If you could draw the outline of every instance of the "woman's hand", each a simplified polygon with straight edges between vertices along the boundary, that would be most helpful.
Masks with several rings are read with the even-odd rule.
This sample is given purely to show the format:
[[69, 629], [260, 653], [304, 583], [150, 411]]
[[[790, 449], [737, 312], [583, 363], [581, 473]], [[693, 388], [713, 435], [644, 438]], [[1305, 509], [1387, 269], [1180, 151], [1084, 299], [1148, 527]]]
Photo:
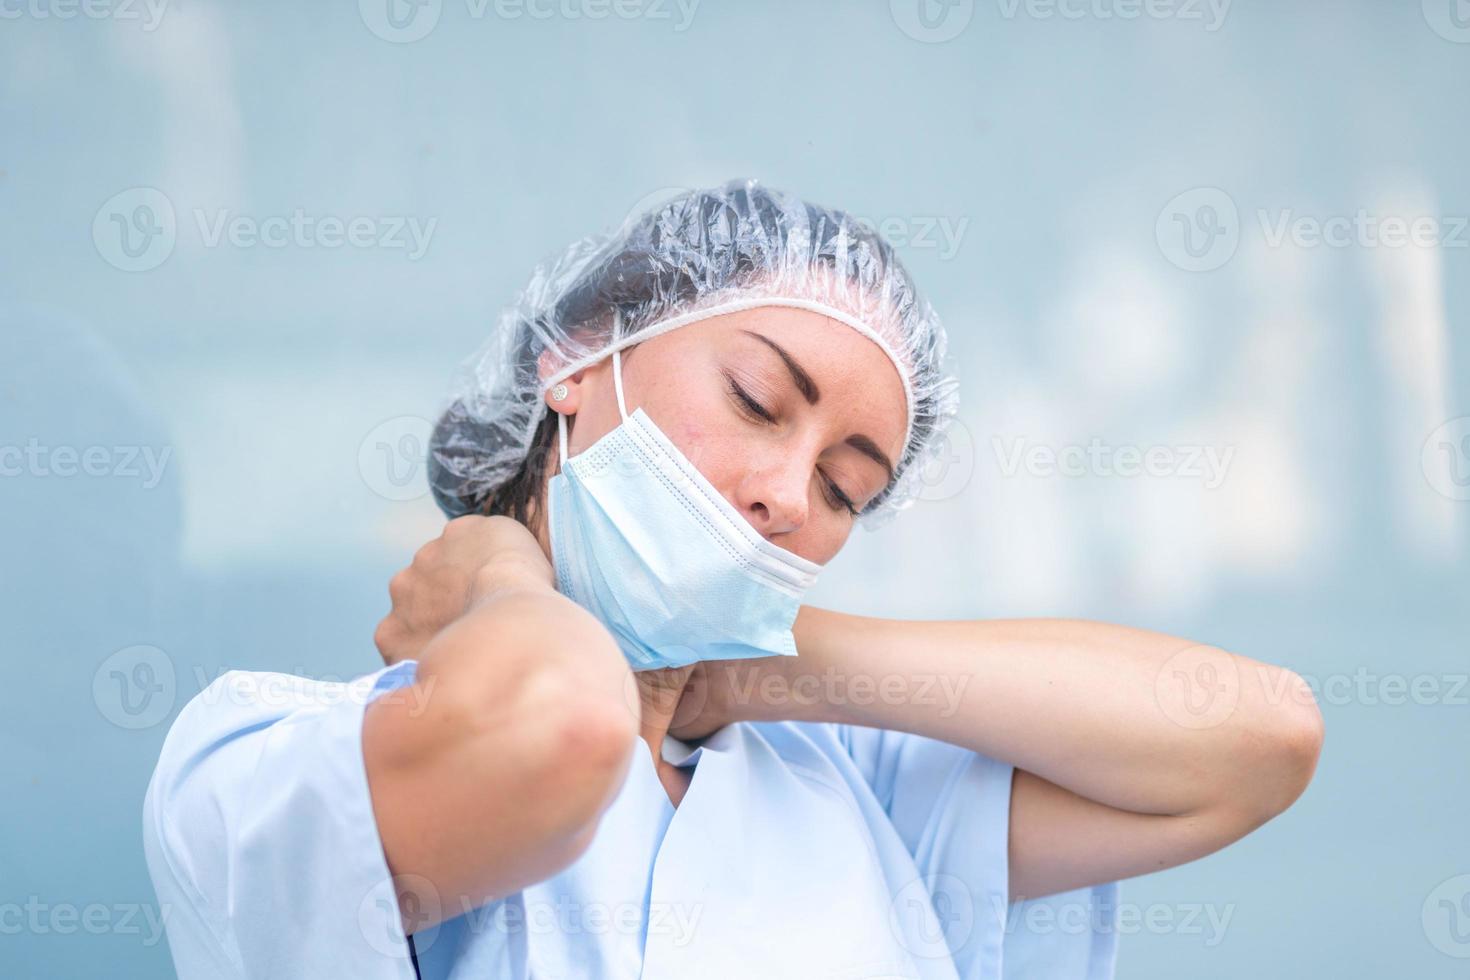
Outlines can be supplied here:
[[[801, 656], [699, 663], [684, 686], [671, 733], [694, 740], [735, 721], [788, 720], [847, 724], [909, 732], [966, 748], [1015, 765], [1009, 844], [1011, 897], [1034, 897], [1178, 865], [1222, 847], [1280, 813], [1303, 791], [1314, 769], [1322, 739], [1322, 721], [1309, 688], [1290, 671], [1156, 633], [1077, 621], [905, 622], [850, 616], [803, 606], [793, 629]], [[1195, 700], [1214, 704], [1214, 713], [1200, 718]], [[1220, 690], [1197, 689], [1206, 680]]]
[[639, 705], [628, 697], [634, 681], [615, 639], [591, 614], [554, 590], [552, 572], [535, 539], [520, 525], [505, 518], [466, 517], [450, 522], [441, 536], [423, 547], [390, 587], [394, 608], [379, 628], [376, 642], [388, 662], [412, 656], [418, 663], [411, 685], [377, 697], [365, 708], [362, 730], [363, 757], [384, 854], [400, 891], [400, 906], [425, 912], [404, 928], [420, 928], [552, 876], [585, 851], [626, 776], [640, 722]]
[[[1015, 765], [1008, 846], [1011, 898], [1040, 896], [1176, 866], [1222, 848], [1283, 811], [1301, 794], [1313, 774], [1322, 742], [1322, 720], [1309, 686], [1289, 670], [1165, 635], [1101, 623], [1060, 620], [908, 622], [845, 615], [803, 606], [793, 628], [800, 657], [781, 659], [785, 677], [759, 678], [747, 703], [734, 706], [741, 715], [839, 723], [908, 732], [959, 746]], [[710, 703], [720, 704], [719, 684], [710, 687]]]
[[729, 724], [741, 721], [772, 720], [795, 716], [793, 700], [787, 678], [797, 658], [786, 656], [773, 656], [762, 658], [698, 662], [691, 667], [682, 688], [681, 696], [671, 715], [669, 733], [682, 740], [691, 741], [700, 739]]
[[406, 659], [417, 659], [429, 640], [488, 595], [512, 582], [533, 581], [554, 587], [554, 573], [537, 540], [524, 526], [508, 518], [468, 515], [449, 521], [440, 536], [421, 547], [408, 565], [388, 582], [392, 608], [375, 630], [374, 641], [386, 665]]
[[677, 806], [689, 786], [689, 776], [687, 772], [665, 761], [662, 756], [662, 744], [665, 733], [681, 737], [671, 729], [686, 703], [688, 681], [699, 665], [642, 671], [632, 673], [639, 703], [640, 737], [649, 749], [659, 778], [672, 802]]

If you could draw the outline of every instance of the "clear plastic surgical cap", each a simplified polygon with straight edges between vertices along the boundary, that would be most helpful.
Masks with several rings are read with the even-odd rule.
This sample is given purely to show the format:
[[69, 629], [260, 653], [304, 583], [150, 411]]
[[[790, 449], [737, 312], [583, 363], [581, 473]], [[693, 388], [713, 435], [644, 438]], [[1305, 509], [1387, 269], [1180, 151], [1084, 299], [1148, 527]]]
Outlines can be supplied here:
[[907, 437], [891, 484], [863, 509], [863, 523], [871, 525], [909, 504], [919, 491], [924, 459], [956, 412], [956, 382], [945, 370], [946, 334], [886, 240], [855, 218], [742, 179], [718, 188], [688, 192], [630, 219], [614, 234], [583, 239], [537, 270], [515, 302], [503, 312], [488, 342], [460, 368], [430, 442], [427, 475], [436, 500], [448, 517], [486, 511], [490, 496], [530, 466], [544, 473], [545, 449], [554, 430], [543, 395], [555, 382], [657, 333], [732, 311], [770, 304], [808, 308], [843, 321], [884, 349], [900, 372], [907, 400]]

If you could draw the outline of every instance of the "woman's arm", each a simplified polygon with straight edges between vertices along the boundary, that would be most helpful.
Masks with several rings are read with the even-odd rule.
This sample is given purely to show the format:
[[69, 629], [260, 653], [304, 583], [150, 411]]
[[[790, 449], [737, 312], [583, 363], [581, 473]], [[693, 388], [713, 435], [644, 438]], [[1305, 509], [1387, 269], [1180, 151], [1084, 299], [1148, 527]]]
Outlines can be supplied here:
[[1306, 683], [1289, 671], [1156, 633], [1105, 624], [1052, 620], [910, 622], [851, 616], [804, 607], [794, 626], [799, 657], [758, 661], [764, 679], [741, 675], [733, 666], [722, 682], [712, 682], [711, 700], [746, 702], [723, 710], [740, 717], [820, 720], [899, 730], [946, 741], [1014, 764], [1010, 850], [1011, 897], [1034, 897], [1162, 869], [1201, 857], [1243, 836], [1292, 804], [1312, 777], [1323, 736], [1321, 717]]
[[[467, 559], [479, 566], [463, 599], [469, 610], [432, 637], [422, 649], [414, 685], [370, 704], [363, 721], [363, 748], [378, 830], [405, 909], [434, 910], [447, 919], [554, 873], [586, 849], [600, 815], [621, 785], [639, 727], [637, 700], [627, 698], [629, 668], [610, 635], [590, 615], [554, 591], [549, 565], [526, 529], [504, 518], [461, 518], [421, 553], [393, 585], [396, 614], [433, 590], [424, 587]], [[426, 880], [435, 893], [403, 898]], [[432, 925], [421, 916], [406, 928]], [[387, 621], [379, 640], [397, 629]]]

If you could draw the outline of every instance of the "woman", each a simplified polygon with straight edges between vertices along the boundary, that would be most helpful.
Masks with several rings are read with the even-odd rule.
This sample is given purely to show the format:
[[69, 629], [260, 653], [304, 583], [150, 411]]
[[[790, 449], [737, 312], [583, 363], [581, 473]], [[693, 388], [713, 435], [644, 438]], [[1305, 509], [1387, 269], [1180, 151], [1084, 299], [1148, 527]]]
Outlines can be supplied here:
[[1117, 940], [1116, 880], [1190, 861], [1232, 842], [1288, 807], [1312, 777], [1322, 721], [1301, 679], [1277, 668], [1139, 629], [1069, 621], [895, 622], [800, 607], [800, 596], [861, 520], [882, 519], [912, 498], [921, 462], [955, 409], [941, 328], [887, 245], [843, 214], [738, 181], [681, 197], [542, 269], [463, 376], [431, 446], [431, 486], [451, 521], [389, 585], [394, 606], [375, 636], [388, 668], [346, 686], [234, 672], [191, 701], [171, 730], [145, 804], [147, 852], [181, 977], [1111, 977]]

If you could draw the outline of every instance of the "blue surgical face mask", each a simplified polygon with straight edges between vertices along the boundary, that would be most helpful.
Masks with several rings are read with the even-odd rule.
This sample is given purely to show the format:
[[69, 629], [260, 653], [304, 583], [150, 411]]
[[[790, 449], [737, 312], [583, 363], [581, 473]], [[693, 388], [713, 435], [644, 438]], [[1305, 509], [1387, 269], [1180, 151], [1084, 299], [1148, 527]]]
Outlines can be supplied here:
[[804, 592], [812, 585], [821, 567], [765, 540], [640, 409], [629, 415], [623, 399], [620, 354], [613, 352], [613, 374], [621, 424], [577, 456], [567, 459], [565, 415], [559, 417], [560, 472], [550, 480], [548, 496], [550, 536], [558, 590], [594, 614], [609, 629], [635, 670], [676, 667], [699, 661], [796, 654], [792, 628]]

